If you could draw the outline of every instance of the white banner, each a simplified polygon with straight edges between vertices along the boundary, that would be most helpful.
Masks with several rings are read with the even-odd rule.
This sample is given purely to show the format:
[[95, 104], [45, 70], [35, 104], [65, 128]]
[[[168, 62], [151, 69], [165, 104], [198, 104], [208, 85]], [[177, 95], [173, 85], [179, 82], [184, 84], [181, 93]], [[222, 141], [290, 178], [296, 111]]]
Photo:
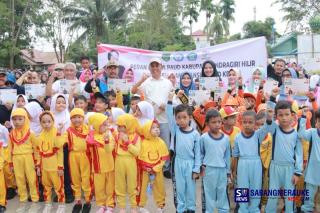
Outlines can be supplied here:
[[224, 81], [226, 81], [227, 71], [233, 68], [239, 69], [245, 81], [250, 78], [254, 67], [262, 67], [266, 68], [267, 64], [267, 58], [266, 39], [263, 37], [258, 37], [256, 38], [247, 39], [225, 43], [192, 51], [164, 52], [140, 49], [122, 46], [105, 44], [101, 44], [97, 46], [98, 54], [98, 65], [101, 70], [104, 67], [110, 59], [118, 61], [120, 66], [119, 69], [119, 77], [122, 78], [124, 71], [129, 68], [132, 68], [134, 75], [134, 81], [138, 81], [143, 73], [149, 73], [148, 64], [152, 57], [157, 57], [162, 59], [163, 63], [163, 75], [166, 76], [170, 73], [175, 73], [178, 80], [181, 73], [186, 72], [191, 72], [194, 78], [199, 77], [201, 74], [202, 63], [207, 60], [211, 60], [216, 63], [220, 75]]

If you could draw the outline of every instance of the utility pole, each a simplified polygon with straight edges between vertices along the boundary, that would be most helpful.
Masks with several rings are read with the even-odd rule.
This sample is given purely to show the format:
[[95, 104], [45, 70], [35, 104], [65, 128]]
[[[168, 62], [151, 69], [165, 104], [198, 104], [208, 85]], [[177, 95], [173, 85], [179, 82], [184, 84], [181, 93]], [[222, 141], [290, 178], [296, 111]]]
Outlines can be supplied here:
[[15, 31], [14, 33], [15, 29], [15, 0], [11, 0], [11, 17], [12, 15], [11, 20], [11, 42], [12, 40], [11, 45], [10, 56], [10, 60], [9, 65], [10, 63], [10, 69], [13, 69], [14, 59], [14, 47], [13, 42], [14, 44]]

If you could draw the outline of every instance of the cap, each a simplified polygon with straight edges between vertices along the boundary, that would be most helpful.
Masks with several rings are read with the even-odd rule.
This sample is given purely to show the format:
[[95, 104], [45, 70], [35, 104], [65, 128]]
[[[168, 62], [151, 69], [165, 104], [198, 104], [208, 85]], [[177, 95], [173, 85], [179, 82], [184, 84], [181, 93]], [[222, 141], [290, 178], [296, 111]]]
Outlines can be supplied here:
[[239, 106], [239, 104], [236, 98], [232, 97], [229, 97], [228, 100], [227, 100], [225, 105], [228, 106]]
[[6, 76], [7, 74], [8, 73], [4, 70], [0, 70], [0, 75], [2, 75]]
[[118, 67], [119, 65], [117, 61], [113, 60], [109, 60], [106, 66], [107, 68], [113, 66]]
[[107, 99], [104, 95], [99, 92], [98, 92], [94, 93], [95, 100], [96, 99], [101, 99], [106, 103], [107, 103]]
[[251, 93], [244, 93], [243, 96], [245, 98], [254, 98], [252, 99], [256, 100], [256, 97]]
[[55, 64], [54, 70], [64, 70], [65, 64], [61, 63], [56, 63], [58, 64]]
[[157, 64], [162, 64], [162, 62], [160, 58], [151, 58], [150, 63], [149, 61], [149, 66], [154, 62], [159, 63]]
[[221, 116], [223, 119], [237, 114], [240, 112], [235, 111], [231, 106], [227, 106], [222, 108], [221, 108], [219, 112]]
[[211, 109], [216, 107], [216, 103], [214, 101], [210, 100], [207, 102], [206, 103], [204, 106], [204, 109], [207, 110]]

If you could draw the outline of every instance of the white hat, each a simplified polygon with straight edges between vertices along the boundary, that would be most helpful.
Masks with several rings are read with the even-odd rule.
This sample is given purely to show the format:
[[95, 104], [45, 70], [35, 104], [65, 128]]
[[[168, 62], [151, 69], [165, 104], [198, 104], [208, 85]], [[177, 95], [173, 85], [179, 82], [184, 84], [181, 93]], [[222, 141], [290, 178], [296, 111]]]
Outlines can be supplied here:
[[157, 63], [162, 65], [162, 62], [160, 58], [151, 58], [150, 62], [149, 63], [149, 67], [153, 62], [157, 62]]

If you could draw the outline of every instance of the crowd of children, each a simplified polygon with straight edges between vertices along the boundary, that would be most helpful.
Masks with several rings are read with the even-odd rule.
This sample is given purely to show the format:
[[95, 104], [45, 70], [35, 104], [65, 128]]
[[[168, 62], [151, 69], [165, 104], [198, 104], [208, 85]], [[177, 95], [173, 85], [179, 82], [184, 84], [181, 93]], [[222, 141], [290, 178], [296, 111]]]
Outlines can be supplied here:
[[[165, 208], [167, 200], [163, 169], [168, 161], [170, 164], [175, 208], [177, 213], [193, 213], [201, 208], [204, 213], [231, 212], [230, 198], [233, 201], [233, 189], [249, 189], [247, 196], [250, 202], [237, 203], [235, 211], [243, 213], [249, 212], [256, 213], [261, 211], [269, 213], [278, 212], [278, 199], [285, 199], [283, 211], [287, 213], [298, 212], [312, 212], [315, 208], [316, 196], [320, 183], [319, 173], [320, 167], [320, 112], [318, 108], [317, 99], [313, 92], [307, 92], [309, 107], [296, 101], [291, 97], [281, 98], [281, 90], [277, 87], [271, 91], [264, 91], [263, 82], [259, 86], [259, 90], [255, 94], [249, 79], [248, 86], [242, 85], [241, 77], [236, 69], [231, 69], [228, 73], [229, 87], [222, 100], [216, 102], [211, 99], [196, 107], [183, 103], [190, 93], [196, 86], [190, 73], [181, 74], [179, 91], [172, 90], [167, 94], [168, 100], [163, 109], [168, 120], [171, 142], [169, 147], [161, 137], [161, 123], [155, 119], [157, 112], [143, 92], [133, 95], [127, 104], [120, 91], [107, 91], [103, 95], [93, 81], [91, 94], [74, 96], [57, 93], [51, 97], [50, 109], [44, 110], [38, 101], [28, 101], [24, 95], [18, 95], [13, 107], [9, 122], [0, 126], [0, 213], [6, 210], [7, 199], [12, 199], [17, 189], [20, 203], [15, 212], [40, 212], [49, 213], [53, 208], [53, 200], [58, 203], [57, 213], [67, 212], [65, 203], [75, 202], [72, 212], [90, 212], [92, 201], [98, 208], [97, 213], [113, 213], [116, 207], [122, 213], [129, 207], [132, 213], [146, 213], [150, 211], [146, 208], [148, 194], [152, 194], [157, 207], [157, 212], [174, 212]], [[204, 63], [203, 76], [217, 76], [215, 64], [210, 61]], [[202, 192], [202, 207], [196, 206], [196, 181], [200, 181]], [[306, 196], [289, 194], [296, 189], [309, 191]], [[262, 68], [256, 68], [253, 73], [254, 78], [260, 78], [263, 72]], [[265, 194], [269, 191], [287, 191], [287, 193]], [[153, 60], [157, 67], [162, 64]], [[31, 206], [27, 207], [28, 200], [32, 202]], [[44, 209], [40, 203], [43, 199]], [[93, 104], [88, 99], [94, 100]]]

